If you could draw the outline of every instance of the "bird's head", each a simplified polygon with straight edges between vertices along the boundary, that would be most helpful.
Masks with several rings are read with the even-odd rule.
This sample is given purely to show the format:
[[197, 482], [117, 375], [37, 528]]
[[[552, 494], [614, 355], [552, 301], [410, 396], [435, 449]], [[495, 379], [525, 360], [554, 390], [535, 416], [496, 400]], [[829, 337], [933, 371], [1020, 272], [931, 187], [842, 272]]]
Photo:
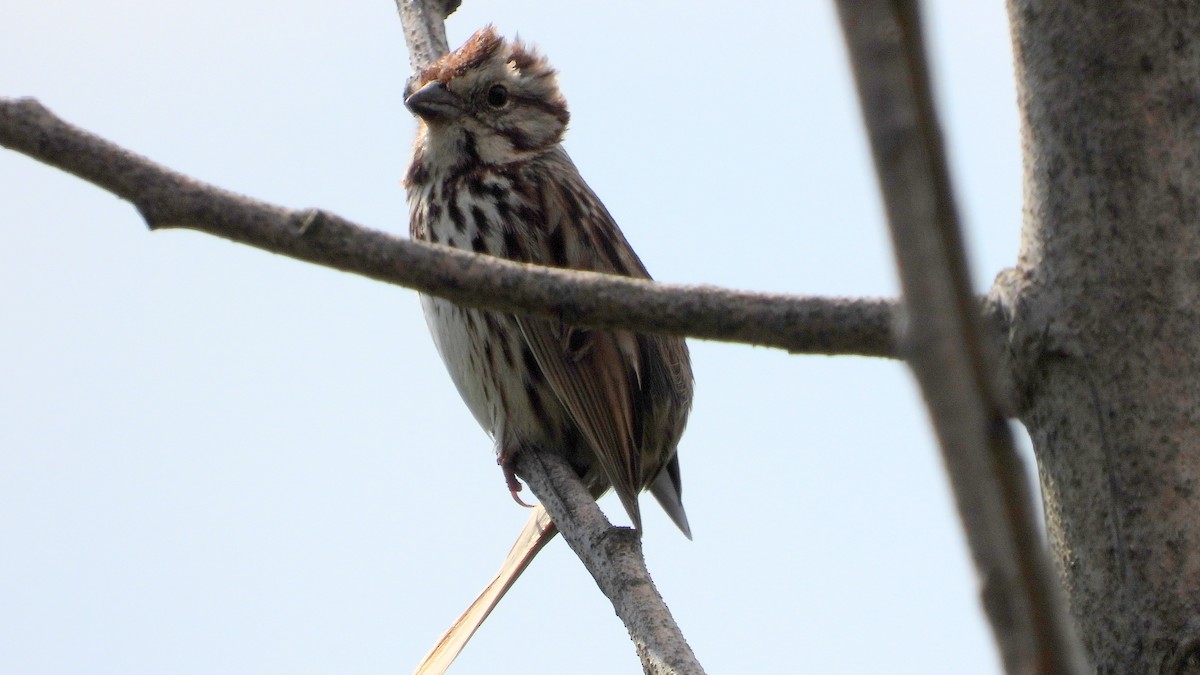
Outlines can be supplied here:
[[422, 123], [417, 143], [424, 145], [425, 160], [440, 164], [480, 163], [494, 165], [524, 160], [553, 149], [561, 140], [569, 120], [566, 103], [558, 88], [556, 72], [540, 54], [518, 41], [508, 41], [499, 36], [491, 25], [477, 32], [459, 49], [442, 57], [411, 80], [406, 92], [405, 105]]

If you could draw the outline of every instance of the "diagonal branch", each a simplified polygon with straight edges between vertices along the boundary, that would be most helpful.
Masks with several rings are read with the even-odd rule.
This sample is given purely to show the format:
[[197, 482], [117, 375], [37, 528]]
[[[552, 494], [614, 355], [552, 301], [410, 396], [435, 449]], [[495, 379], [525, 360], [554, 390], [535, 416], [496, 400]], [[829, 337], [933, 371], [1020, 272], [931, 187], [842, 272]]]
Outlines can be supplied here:
[[909, 322], [904, 351], [920, 385], [941, 444], [943, 456], [979, 576], [983, 583], [983, 602], [1009, 673], [1083, 673], [1087, 664], [1066, 616], [1038, 531], [1024, 465], [1015, 452], [995, 372], [996, 361], [969, 286], [969, 276], [929, 83], [916, 0], [840, 1], [839, 9], [893, 238]]
[[516, 457], [517, 469], [538, 497], [569, 545], [586, 567], [625, 624], [634, 643], [645, 673], [700, 674], [704, 672], [650, 577], [642, 550], [640, 534], [634, 529], [613, 527], [564, 459], [552, 454], [523, 452]]
[[889, 329], [895, 300], [819, 298], [662, 284], [600, 274], [535, 267], [401, 238], [354, 224], [333, 214], [316, 211], [294, 211], [222, 190], [171, 170], [61, 120], [33, 99], [0, 99], [0, 144], [73, 174], [133, 203], [152, 229], [186, 227], [284, 255], [444, 297], [464, 305], [561, 318], [580, 325], [602, 328], [618, 327], [775, 347], [798, 353], [843, 354], [889, 357], [895, 355]]

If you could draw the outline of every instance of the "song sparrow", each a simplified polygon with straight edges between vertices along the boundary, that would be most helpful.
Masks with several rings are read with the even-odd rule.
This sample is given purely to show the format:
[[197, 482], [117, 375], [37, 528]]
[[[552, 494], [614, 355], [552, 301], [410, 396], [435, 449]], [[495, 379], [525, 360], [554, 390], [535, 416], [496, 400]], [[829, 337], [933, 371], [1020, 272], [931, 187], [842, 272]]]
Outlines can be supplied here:
[[[648, 273], [599, 199], [591, 191], [560, 144], [570, 118], [553, 69], [541, 55], [518, 41], [504, 41], [490, 25], [474, 34], [462, 47], [429, 66], [409, 83], [405, 105], [421, 120], [405, 185], [410, 205], [410, 234], [414, 238], [518, 261], [649, 279]], [[435, 343], [460, 393], [477, 420], [493, 438], [511, 490], [520, 489], [507, 463], [522, 449], [535, 448], [563, 455], [597, 497], [613, 486], [636, 528], [642, 529], [637, 494], [648, 488], [682, 531], [691, 535], [680, 497], [681, 488], [676, 446], [685, 426], [692, 399], [692, 372], [684, 339], [616, 330], [594, 330], [568, 326], [558, 321], [465, 308], [434, 297], [421, 296], [423, 306]], [[500, 576], [500, 596], [555, 530], [536, 513], [523, 533], [528, 545], [518, 544]]]
[[[415, 238], [519, 261], [644, 278], [650, 277], [601, 202], [588, 187], [560, 144], [569, 116], [552, 67], [537, 53], [518, 42], [504, 41], [490, 25], [476, 33], [464, 46], [433, 64], [412, 81], [405, 105], [421, 120], [406, 181], [410, 205], [410, 234]], [[502, 464], [525, 446], [561, 453], [597, 494], [613, 486], [636, 527], [641, 526], [637, 493], [648, 487], [685, 534], [689, 531], [682, 505], [676, 448], [691, 404], [692, 380], [686, 344], [678, 338], [570, 327], [558, 321], [463, 308], [437, 298], [422, 296], [424, 310], [437, 346], [462, 397], [480, 424], [492, 435]]]

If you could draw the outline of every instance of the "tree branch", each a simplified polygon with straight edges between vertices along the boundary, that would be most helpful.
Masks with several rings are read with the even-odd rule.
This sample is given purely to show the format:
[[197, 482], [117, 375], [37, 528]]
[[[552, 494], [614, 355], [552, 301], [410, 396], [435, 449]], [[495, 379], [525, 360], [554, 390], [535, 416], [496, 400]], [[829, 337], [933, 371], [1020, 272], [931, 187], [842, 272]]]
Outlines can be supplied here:
[[904, 351], [926, 399], [979, 576], [984, 583], [983, 602], [1009, 673], [1083, 673], [1087, 665], [1066, 616], [1038, 531], [1025, 468], [1015, 451], [994, 369], [996, 361], [969, 288], [969, 276], [930, 88], [916, 0], [840, 1], [839, 8], [889, 220], [909, 319]]
[[444, 20], [461, 4], [461, 0], [431, 0], [427, 2], [420, 0], [395, 0], [400, 15], [413, 71], [419, 72], [449, 51], [444, 24]]
[[895, 356], [890, 329], [894, 300], [805, 297], [664, 284], [593, 273], [537, 267], [409, 240], [359, 226], [333, 214], [317, 211], [296, 211], [241, 196], [184, 176], [61, 120], [33, 99], [0, 99], [0, 144], [73, 174], [133, 203], [151, 229], [178, 227], [194, 229], [276, 253], [436, 295], [464, 305], [559, 318], [575, 324], [598, 328], [624, 328], [781, 348], [796, 353]]
[[613, 527], [565, 460], [550, 453], [520, 452], [515, 460], [517, 471], [537, 496], [568, 544], [584, 564], [625, 624], [634, 643], [645, 673], [698, 674], [704, 672], [652, 581], [646, 566], [639, 533], [634, 529]]
[[1070, 607], [1098, 673], [1200, 673], [1200, 490], [1200, 408], [1197, 404], [1200, 379], [1200, 227], [1200, 6], [1193, 2], [1146, 0], [1047, 4], [1041, 0], [1009, 0], [1024, 164], [1025, 216], [1018, 267], [1008, 278], [1015, 379], [1020, 383], [1021, 413], [1039, 463], [1049, 545], [1058, 565]]

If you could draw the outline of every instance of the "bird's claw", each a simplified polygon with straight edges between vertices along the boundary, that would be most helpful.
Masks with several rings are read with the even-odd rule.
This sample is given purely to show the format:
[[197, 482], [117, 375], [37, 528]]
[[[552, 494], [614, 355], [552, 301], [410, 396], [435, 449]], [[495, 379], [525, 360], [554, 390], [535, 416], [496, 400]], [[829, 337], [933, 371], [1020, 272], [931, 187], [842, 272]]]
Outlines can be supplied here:
[[507, 453], [502, 453], [498, 459], [498, 463], [502, 468], [503, 473], [507, 486], [514, 501], [521, 506], [532, 509], [532, 505], [527, 503], [517, 495], [523, 490], [523, 486], [517, 477], [513, 468], [511, 460], [507, 457]]

